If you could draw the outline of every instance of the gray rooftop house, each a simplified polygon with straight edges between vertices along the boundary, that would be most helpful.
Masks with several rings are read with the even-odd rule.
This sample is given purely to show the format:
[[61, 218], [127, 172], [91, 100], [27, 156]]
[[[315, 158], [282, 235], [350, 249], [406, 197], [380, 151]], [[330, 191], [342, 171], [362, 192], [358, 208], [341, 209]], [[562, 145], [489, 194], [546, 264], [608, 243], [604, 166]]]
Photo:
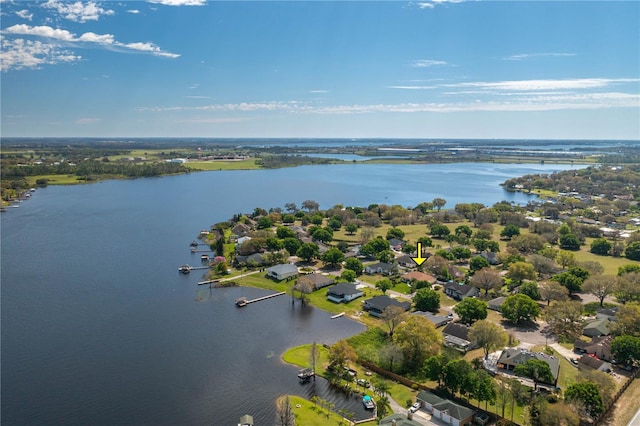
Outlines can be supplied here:
[[455, 403], [447, 399], [438, 396], [425, 390], [421, 390], [416, 397], [426, 411], [432, 413], [432, 417], [441, 421], [448, 425], [459, 426], [470, 424], [473, 418], [474, 410]]
[[601, 309], [596, 312], [596, 318], [600, 320], [603, 320], [616, 321], [616, 317], [618, 310], [618, 306], [614, 306], [616, 307], [609, 308], [605, 308]]
[[419, 311], [415, 311], [410, 315], [421, 316], [426, 318], [433, 323], [436, 328], [443, 326], [447, 324], [452, 321], [452, 318], [448, 316], [442, 316], [436, 315], [430, 312]]
[[598, 319], [591, 321], [586, 324], [583, 329], [583, 335], [590, 337], [606, 336], [610, 334], [610, 321], [606, 319]]
[[411, 302], [402, 302], [385, 295], [381, 296], [376, 296], [370, 299], [364, 301], [363, 309], [369, 312], [369, 314], [376, 317], [380, 317], [383, 313], [384, 309], [390, 306], [398, 306], [407, 311], [411, 308]]
[[578, 360], [578, 368], [589, 370], [594, 369], [600, 371], [607, 372], [607, 373], [612, 371], [612, 366], [610, 363], [584, 353]]
[[392, 264], [380, 262], [372, 265], [365, 266], [364, 271], [368, 274], [389, 274], [391, 273], [393, 269], [393, 265]]
[[279, 281], [289, 278], [294, 277], [298, 275], [298, 270], [296, 266], [291, 264], [280, 264], [267, 268], [267, 276], [275, 279]]
[[505, 369], [510, 371], [514, 370], [516, 366], [526, 363], [528, 360], [537, 359], [546, 362], [549, 366], [555, 382], [557, 382], [559, 371], [559, 361], [556, 357], [545, 354], [541, 352], [532, 352], [526, 349], [520, 348], [509, 348], [504, 350], [503, 350], [496, 364], [499, 369]]
[[340, 283], [336, 285], [329, 288], [327, 292], [327, 299], [333, 302], [338, 303], [347, 303], [355, 299], [364, 295], [363, 291], [357, 288], [355, 284], [344, 283]]
[[468, 297], [473, 297], [478, 296], [479, 292], [477, 288], [472, 286], [467, 285], [462, 283], [453, 282], [449, 282], [443, 286], [445, 294], [451, 297], [456, 300], [462, 300]]
[[445, 345], [450, 346], [454, 348], [465, 352], [465, 353], [469, 350], [475, 348], [469, 338], [469, 332], [470, 328], [462, 324], [456, 323], [450, 323], [443, 329], [442, 333], [445, 340]]
[[422, 424], [412, 419], [408, 419], [406, 415], [398, 413], [395, 413], [380, 420], [378, 424], [380, 426], [385, 426], [387, 425], [392, 426], [421, 426]]
[[335, 281], [335, 277], [327, 275], [316, 273], [308, 274], [301, 276], [313, 283], [314, 289], [315, 290], [326, 287], [332, 285]]
[[488, 302], [487, 301], [488, 308], [499, 312], [501, 311], [501, 307], [504, 302], [506, 299], [506, 297], [496, 297], [498, 298], [493, 299]]

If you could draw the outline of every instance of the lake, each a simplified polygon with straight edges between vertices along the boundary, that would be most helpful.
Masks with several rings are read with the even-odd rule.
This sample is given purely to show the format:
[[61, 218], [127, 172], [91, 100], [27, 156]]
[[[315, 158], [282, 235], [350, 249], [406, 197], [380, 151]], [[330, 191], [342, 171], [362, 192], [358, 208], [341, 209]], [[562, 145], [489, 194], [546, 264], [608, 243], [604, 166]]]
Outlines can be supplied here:
[[339, 203], [365, 206], [372, 203], [413, 205], [442, 196], [450, 208], [460, 202], [494, 203], [503, 199], [523, 204], [529, 197], [504, 191], [497, 185], [508, 178], [524, 174], [565, 169], [569, 166], [470, 164], [416, 165], [371, 165], [350, 164], [253, 171], [204, 172], [185, 175], [40, 189], [19, 208], [1, 214], [2, 423], [6, 425], [40, 424], [154, 424], [235, 425], [242, 414], [253, 414], [257, 424], [273, 424], [276, 396], [288, 393], [309, 396], [312, 392], [365, 416], [358, 400], [343, 400], [319, 380], [315, 385], [299, 385], [296, 375], [297, 368], [281, 364], [280, 355], [287, 347], [314, 341], [329, 344], [362, 331], [365, 327], [345, 318], [332, 321], [326, 311], [293, 308], [285, 295], [238, 309], [232, 304], [237, 296], [252, 297], [269, 293], [258, 289], [238, 288], [210, 290], [196, 287], [200, 274], [179, 275], [176, 268], [182, 263], [195, 263], [187, 244], [202, 230], [237, 213], [313, 199], [325, 209]]

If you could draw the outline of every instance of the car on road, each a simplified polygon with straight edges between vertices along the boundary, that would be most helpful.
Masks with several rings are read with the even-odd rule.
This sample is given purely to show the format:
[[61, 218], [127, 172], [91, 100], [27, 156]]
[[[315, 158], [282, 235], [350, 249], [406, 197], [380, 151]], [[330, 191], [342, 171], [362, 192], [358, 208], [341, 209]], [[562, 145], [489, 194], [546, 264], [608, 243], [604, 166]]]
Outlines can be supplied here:
[[416, 402], [409, 408], [409, 412], [412, 413], [416, 412], [417, 411], [421, 408], [421, 404], [420, 402]]

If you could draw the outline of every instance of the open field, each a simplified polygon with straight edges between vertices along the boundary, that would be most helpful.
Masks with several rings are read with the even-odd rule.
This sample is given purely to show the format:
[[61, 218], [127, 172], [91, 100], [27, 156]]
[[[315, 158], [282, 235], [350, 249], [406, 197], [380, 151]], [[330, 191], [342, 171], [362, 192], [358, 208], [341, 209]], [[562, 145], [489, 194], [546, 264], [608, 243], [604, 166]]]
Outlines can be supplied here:
[[184, 164], [189, 168], [201, 171], [211, 171], [234, 170], [249, 170], [260, 169], [260, 166], [256, 164], [255, 159], [240, 160], [223, 160], [201, 161], [190, 161]]

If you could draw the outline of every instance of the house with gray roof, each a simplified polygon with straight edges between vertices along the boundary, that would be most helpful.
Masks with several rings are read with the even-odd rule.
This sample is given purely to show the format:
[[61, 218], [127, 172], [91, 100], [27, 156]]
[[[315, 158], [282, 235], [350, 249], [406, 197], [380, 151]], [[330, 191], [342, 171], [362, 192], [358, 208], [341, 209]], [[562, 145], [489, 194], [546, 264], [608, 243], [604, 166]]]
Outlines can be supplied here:
[[491, 300], [487, 302], [487, 305], [488, 309], [492, 309], [492, 310], [500, 312], [501, 311], [501, 307], [504, 302], [506, 299], [506, 297], [498, 297], [496, 298]]
[[375, 264], [365, 266], [364, 272], [368, 274], [384, 274], [388, 275], [392, 273], [394, 265], [388, 263], [380, 262]]
[[260, 253], [254, 253], [246, 256], [240, 255], [236, 255], [234, 262], [237, 265], [244, 265], [246, 264], [260, 266], [264, 264], [264, 254]]
[[446, 345], [465, 352], [474, 348], [475, 347], [469, 338], [469, 332], [470, 328], [468, 326], [458, 323], [449, 323], [442, 331], [445, 342]]
[[601, 336], [599, 337], [593, 337], [590, 342], [585, 342], [581, 340], [576, 340], [574, 343], [574, 351], [578, 353], [593, 355], [598, 358], [607, 361], [612, 361], [611, 346], [612, 336]]
[[364, 301], [363, 309], [369, 312], [369, 314], [375, 317], [381, 317], [383, 313], [384, 309], [390, 306], [397, 306], [407, 311], [411, 308], [411, 303], [407, 301], [400, 301], [396, 299], [391, 298], [385, 295], [381, 295], [368, 299]]
[[417, 396], [417, 400], [421, 403], [423, 408], [428, 412], [432, 413], [432, 418], [438, 419], [446, 424], [454, 426], [463, 426], [471, 423], [473, 418], [474, 410], [456, 403], [447, 399], [443, 398], [425, 390], [421, 390]]
[[327, 299], [333, 302], [338, 303], [347, 303], [355, 299], [364, 295], [363, 291], [357, 288], [355, 284], [345, 283], [338, 283], [328, 289], [327, 294]]
[[443, 286], [445, 294], [451, 297], [456, 300], [462, 300], [469, 297], [475, 297], [479, 295], [479, 290], [475, 287], [462, 283], [454, 282], [452, 281], [447, 283]]
[[296, 266], [291, 264], [280, 264], [267, 268], [267, 276], [275, 279], [279, 281], [289, 278], [298, 276], [298, 270]]
[[335, 277], [328, 275], [321, 274], [317, 273], [311, 273], [302, 276], [307, 280], [308, 280], [313, 284], [314, 290], [317, 290], [332, 285], [335, 281]]
[[607, 336], [610, 334], [610, 321], [606, 319], [597, 319], [587, 323], [583, 328], [583, 335], [590, 337]]
[[618, 311], [619, 306], [614, 306], [616, 307], [609, 308], [605, 308], [601, 309], [596, 312], [596, 318], [600, 320], [604, 320], [615, 321], [617, 320], [616, 316]]
[[610, 363], [587, 354], [583, 354], [578, 360], [578, 368], [584, 370], [595, 370], [602, 371], [607, 373], [612, 371], [612, 366]]
[[391, 249], [399, 251], [401, 250], [405, 243], [406, 242], [402, 240], [397, 238], [392, 238], [389, 240], [388, 241]]
[[421, 316], [427, 319], [433, 323], [436, 328], [446, 325], [452, 321], [452, 317], [448, 316], [442, 316], [436, 315], [430, 312], [419, 311], [415, 311], [410, 315]]
[[404, 414], [395, 413], [380, 420], [378, 424], [380, 426], [387, 426], [385, 425], [394, 426], [421, 426], [422, 424], [414, 420], [410, 419]]
[[546, 354], [541, 352], [532, 352], [526, 349], [520, 348], [509, 348], [504, 350], [503, 350], [496, 364], [498, 369], [504, 369], [512, 372], [516, 366], [523, 364], [530, 360], [534, 359], [541, 360], [549, 365], [555, 383], [558, 378], [560, 364], [558, 358]]

